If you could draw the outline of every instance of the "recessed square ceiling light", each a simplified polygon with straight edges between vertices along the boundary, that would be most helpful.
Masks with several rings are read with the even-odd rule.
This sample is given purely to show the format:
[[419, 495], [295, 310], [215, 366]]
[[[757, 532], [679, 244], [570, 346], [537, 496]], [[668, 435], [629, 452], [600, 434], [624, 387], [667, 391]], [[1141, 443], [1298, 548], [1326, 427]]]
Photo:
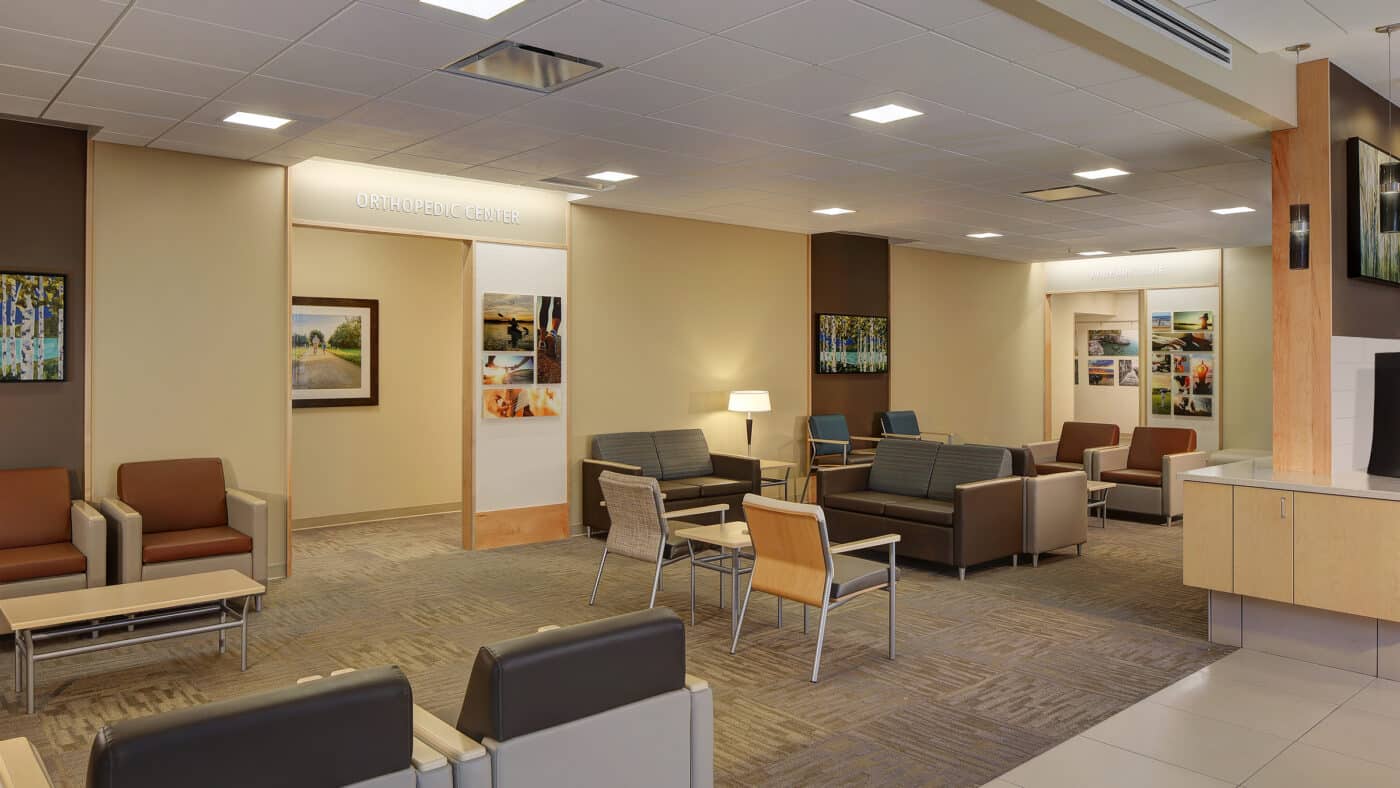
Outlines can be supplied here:
[[833, 216], [854, 213], [854, 210], [837, 207], [828, 208], [813, 210], [812, 212], [816, 214], [820, 214], [829, 216]]
[[1121, 176], [1131, 174], [1127, 171], [1116, 168], [1109, 167], [1100, 169], [1076, 172], [1073, 174], [1077, 177], [1092, 180]]
[[879, 107], [852, 113], [851, 116], [877, 123], [884, 124], [900, 120], [923, 115], [923, 112], [895, 104], [888, 104]]
[[1076, 253], [1080, 256], [1090, 257], [1097, 256], [1101, 256], [1109, 254], [1107, 251], [1099, 250], [1092, 250], [1088, 251], [1083, 251]]
[[608, 170], [584, 176], [589, 179], [604, 181], [614, 183], [634, 179], [639, 176], [632, 174]]
[[525, 0], [420, 0], [420, 2], [482, 19], [490, 19], [524, 1]]
[[1228, 215], [1253, 212], [1256, 209], [1246, 206], [1235, 206], [1235, 207], [1212, 209], [1211, 212], [1220, 215]]
[[1107, 195], [1109, 192], [1092, 187], [1080, 185], [1072, 185], [1022, 192], [1021, 195], [1043, 202], [1055, 202]]
[[291, 122], [291, 119], [240, 111], [227, 116], [224, 120], [226, 122], [257, 127], [267, 129], [277, 129]]
[[978, 232], [976, 233], [971, 233], [966, 235], [966, 237], [976, 239], [985, 239], [1002, 237], [1002, 234], [994, 232]]

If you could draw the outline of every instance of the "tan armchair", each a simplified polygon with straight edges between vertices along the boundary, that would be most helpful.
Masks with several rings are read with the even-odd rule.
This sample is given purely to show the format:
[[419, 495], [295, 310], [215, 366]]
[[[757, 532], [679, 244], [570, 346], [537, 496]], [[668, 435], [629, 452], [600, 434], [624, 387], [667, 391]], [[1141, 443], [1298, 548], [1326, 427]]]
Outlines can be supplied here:
[[1196, 450], [1197, 438], [1195, 429], [1163, 427], [1138, 427], [1133, 433], [1130, 446], [1094, 450], [1096, 473], [1093, 478], [1116, 484], [1110, 496], [1113, 509], [1164, 518], [1166, 525], [1183, 514], [1184, 481], [1182, 475], [1188, 471], [1206, 467], [1209, 454]]
[[[12, 598], [106, 585], [106, 532], [101, 515], [83, 500], [70, 500], [68, 471], [62, 468], [0, 470], [0, 598]], [[10, 632], [9, 628], [0, 623], [0, 634]]]
[[222, 462], [216, 458], [126, 463], [118, 468], [118, 497], [102, 499], [100, 506], [108, 521], [113, 581], [119, 583], [178, 576], [222, 569], [234, 569], [265, 585], [267, 578], [267, 503], [247, 493], [225, 487]]
[[1029, 443], [1024, 446], [1032, 453], [1037, 474], [1042, 475], [1078, 471], [1083, 471], [1091, 478], [1095, 478], [1097, 469], [1093, 464], [1097, 457], [1093, 452], [1097, 448], [1117, 446], [1120, 440], [1120, 427], [1116, 424], [1066, 421], [1062, 425], [1059, 438], [1055, 440]]

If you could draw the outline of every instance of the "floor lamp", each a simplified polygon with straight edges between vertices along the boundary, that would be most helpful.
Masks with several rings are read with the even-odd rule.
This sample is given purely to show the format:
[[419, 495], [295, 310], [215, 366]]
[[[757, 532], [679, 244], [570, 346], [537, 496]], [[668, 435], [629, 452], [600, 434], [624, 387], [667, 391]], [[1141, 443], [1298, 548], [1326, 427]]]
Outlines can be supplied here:
[[752, 457], [752, 450], [753, 412], [771, 412], [771, 404], [769, 392], [764, 390], [730, 391], [728, 410], [732, 412], [741, 412], [746, 414], [746, 442], [748, 455]]

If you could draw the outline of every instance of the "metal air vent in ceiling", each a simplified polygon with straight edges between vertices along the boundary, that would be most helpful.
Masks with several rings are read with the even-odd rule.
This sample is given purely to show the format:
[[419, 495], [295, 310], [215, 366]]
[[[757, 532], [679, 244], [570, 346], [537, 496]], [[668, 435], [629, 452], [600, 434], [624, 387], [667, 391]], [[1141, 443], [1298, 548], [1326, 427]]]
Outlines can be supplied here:
[[558, 176], [540, 179], [538, 182], [548, 187], [555, 187], [573, 191], [583, 191], [599, 193], [609, 191], [615, 188], [614, 184], [579, 178], [574, 178]]
[[601, 63], [510, 41], [503, 41], [447, 66], [441, 70], [450, 73], [522, 88], [541, 93], [551, 93], [601, 73], [607, 70]]
[[1085, 185], [1069, 185], [1058, 187], [1022, 192], [1021, 195], [1042, 202], [1054, 202], [1081, 199], [1091, 197], [1108, 195], [1112, 193]]
[[1106, 3], [1131, 16], [1181, 44], [1211, 60], [1228, 68], [1232, 67], [1232, 46], [1222, 39], [1149, 0], [1102, 0]]
[[1157, 247], [1134, 249], [1128, 250], [1130, 254], [1158, 253], [1165, 252], [1174, 251], [1178, 249], [1178, 247], [1172, 246], [1165, 246], [1163, 247]]

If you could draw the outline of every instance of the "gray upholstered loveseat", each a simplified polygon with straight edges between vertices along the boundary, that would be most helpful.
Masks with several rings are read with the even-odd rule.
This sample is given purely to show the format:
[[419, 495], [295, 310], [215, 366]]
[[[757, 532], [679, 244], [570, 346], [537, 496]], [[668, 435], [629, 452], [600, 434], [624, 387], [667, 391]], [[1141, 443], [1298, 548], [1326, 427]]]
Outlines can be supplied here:
[[755, 458], [710, 452], [703, 432], [698, 429], [601, 434], [592, 438], [591, 459], [583, 459], [583, 524], [590, 533], [608, 531], [610, 523], [598, 477], [604, 471], [657, 478], [665, 498], [665, 509], [669, 511], [728, 502], [733, 513], [741, 512], [744, 494], [761, 492], [759, 461]]

